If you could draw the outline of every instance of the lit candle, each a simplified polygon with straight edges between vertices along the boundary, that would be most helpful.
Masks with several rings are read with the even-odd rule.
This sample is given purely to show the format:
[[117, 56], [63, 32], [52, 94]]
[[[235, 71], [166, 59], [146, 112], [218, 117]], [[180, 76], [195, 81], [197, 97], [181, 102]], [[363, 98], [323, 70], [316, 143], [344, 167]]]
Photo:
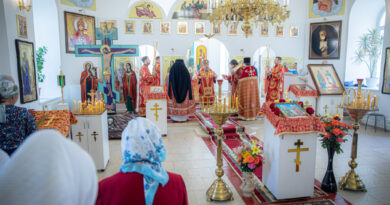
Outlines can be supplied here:
[[372, 108], [375, 108], [376, 100], [376, 95], [374, 95], [372, 104]]
[[76, 101], [74, 99], [73, 104], [73, 112], [74, 112], [78, 111], [76, 109]]
[[343, 95], [341, 103], [342, 102], [341, 104], [344, 104], [345, 99], [346, 95], [346, 92], [344, 90]]
[[238, 97], [236, 97], [236, 108], [238, 111]]

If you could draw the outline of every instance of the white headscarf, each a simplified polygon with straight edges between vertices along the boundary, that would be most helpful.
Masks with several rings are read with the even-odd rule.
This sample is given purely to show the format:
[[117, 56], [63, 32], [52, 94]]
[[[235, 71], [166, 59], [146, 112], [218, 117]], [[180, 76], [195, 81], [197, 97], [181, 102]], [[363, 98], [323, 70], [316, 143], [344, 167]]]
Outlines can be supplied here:
[[9, 160], [9, 155], [7, 153], [0, 149], [0, 169], [2, 168], [5, 163]]
[[[18, 94], [18, 87], [15, 83], [8, 79], [11, 77], [1, 74], [0, 75], [0, 94], [1, 98], [6, 99], [12, 98]], [[5, 123], [6, 121], [6, 115], [5, 104], [1, 103], [0, 106], [0, 123]]]
[[119, 170], [125, 173], [130, 172], [136, 172], [143, 175], [145, 200], [146, 205], [152, 205], [153, 203], [154, 197], [159, 185], [165, 186], [169, 179], [167, 172], [163, 168], [161, 163], [165, 161], [166, 153], [165, 147], [162, 145], [161, 133], [159, 129], [154, 123], [147, 119], [142, 117], [137, 117], [128, 123], [128, 125], [122, 133], [121, 145], [122, 149], [122, 165]]
[[77, 145], [64, 137], [58, 132], [54, 130], [42, 130], [34, 133], [19, 147], [0, 171], [0, 200], [2, 204], [13, 205], [94, 205], [97, 195], [97, 178], [95, 166], [90, 156]]

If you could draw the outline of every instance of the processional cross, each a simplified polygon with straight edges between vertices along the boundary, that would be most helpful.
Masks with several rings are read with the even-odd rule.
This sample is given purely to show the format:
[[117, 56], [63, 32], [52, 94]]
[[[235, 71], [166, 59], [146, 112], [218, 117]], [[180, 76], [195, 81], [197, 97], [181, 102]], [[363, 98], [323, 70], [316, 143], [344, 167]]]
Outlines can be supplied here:
[[301, 145], [303, 145], [303, 141], [302, 143], [300, 139], [298, 139], [298, 141], [293, 144], [298, 147], [296, 148], [298, 149], [288, 149], [289, 154], [290, 153], [292, 152], [296, 152], [297, 154], [296, 159], [294, 161], [296, 164], [296, 172], [299, 172], [299, 164], [300, 166], [302, 162], [300, 160], [300, 152], [307, 151], [309, 151], [309, 148], [301, 148]]
[[158, 120], [158, 116], [159, 118], [158, 111], [158, 110], [162, 110], [162, 108], [159, 108], [159, 106], [156, 102], [153, 107], [155, 107], [150, 109], [151, 111], [155, 111], [155, 114], [154, 115], [156, 119], [157, 122]]
[[[107, 107], [111, 107], [108, 104], [108, 96], [109, 94], [115, 108], [115, 103], [120, 101], [120, 96], [119, 92], [115, 89], [115, 85], [114, 66], [113, 57], [118, 56], [139, 56], [139, 50], [138, 45], [112, 45], [113, 41], [118, 39], [117, 28], [114, 28], [110, 33], [106, 33], [100, 28], [96, 28], [96, 39], [101, 41], [101, 45], [83, 45], [75, 46], [75, 53], [76, 57], [102, 57], [102, 73], [106, 70], [109, 74], [110, 79], [106, 79], [105, 75], [102, 75], [103, 82], [99, 81], [98, 86], [98, 91], [104, 94], [104, 100]], [[109, 90], [108, 86], [112, 87]]]

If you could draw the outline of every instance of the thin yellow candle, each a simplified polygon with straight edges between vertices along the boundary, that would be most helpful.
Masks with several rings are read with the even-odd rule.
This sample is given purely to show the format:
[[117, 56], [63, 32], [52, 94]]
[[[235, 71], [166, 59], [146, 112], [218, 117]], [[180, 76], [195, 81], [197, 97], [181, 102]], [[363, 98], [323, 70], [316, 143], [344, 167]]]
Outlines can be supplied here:
[[226, 112], [226, 95], [224, 98], [224, 112]]
[[238, 97], [236, 97], [236, 108], [238, 111]]
[[74, 99], [73, 104], [73, 112], [74, 112], [78, 111], [76, 109], [76, 101]]

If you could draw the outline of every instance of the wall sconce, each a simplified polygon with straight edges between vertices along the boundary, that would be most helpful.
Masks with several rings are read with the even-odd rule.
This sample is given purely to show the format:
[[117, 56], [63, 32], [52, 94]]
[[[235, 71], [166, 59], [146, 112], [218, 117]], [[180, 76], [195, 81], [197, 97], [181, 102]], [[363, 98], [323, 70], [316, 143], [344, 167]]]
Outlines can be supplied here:
[[23, 9], [27, 11], [28, 13], [31, 9], [32, 7], [32, 0], [18, 0], [19, 8], [20, 11], [24, 10]]

